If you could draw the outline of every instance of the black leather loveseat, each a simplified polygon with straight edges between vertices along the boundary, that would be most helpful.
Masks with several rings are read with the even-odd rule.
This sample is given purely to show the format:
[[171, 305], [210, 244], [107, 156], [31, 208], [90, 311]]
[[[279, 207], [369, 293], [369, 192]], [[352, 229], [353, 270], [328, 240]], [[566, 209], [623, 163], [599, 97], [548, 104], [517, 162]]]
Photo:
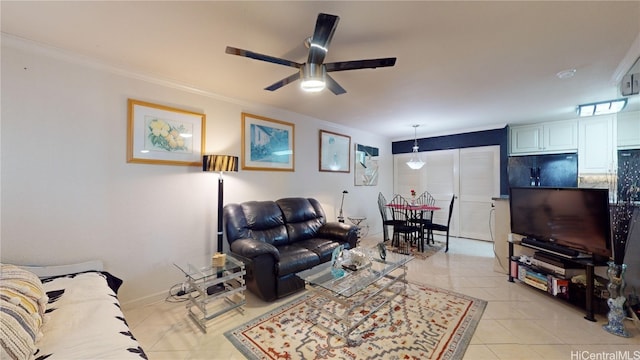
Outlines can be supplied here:
[[357, 228], [340, 222], [326, 222], [326, 216], [319, 202], [312, 198], [285, 198], [275, 201], [251, 201], [238, 204], [227, 204], [223, 212], [226, 235], [232, 252], [247, 259], [247, 274], [245, 278], [248, 289], [266, 301], [271, 301], [291, 294], [304, 288], [305, 283], [295, 274], [324, 262], [331, 260], [333, 250], [342, 243], [347, 248], [355, 247], [357, 239]]

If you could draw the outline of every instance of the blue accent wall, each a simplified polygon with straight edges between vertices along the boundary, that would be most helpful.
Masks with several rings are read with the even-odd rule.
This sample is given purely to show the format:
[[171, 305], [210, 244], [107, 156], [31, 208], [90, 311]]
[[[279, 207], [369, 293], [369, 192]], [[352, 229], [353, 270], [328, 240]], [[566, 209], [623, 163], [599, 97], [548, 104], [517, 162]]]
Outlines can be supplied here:
[[[418, 139], [419, 151], [421, 152], [439, 150], [455, 149], [473, 147], [496, 145], [500, 145], [500, 191], [501, 195], [508, 195], [508, 178], [507, 174], [508, 152], [508, 127], [503, 127], [505, 128], [441, 136]], [[414, 141], [412, 140], [392, 142], [392, 154], [411, 153]]]

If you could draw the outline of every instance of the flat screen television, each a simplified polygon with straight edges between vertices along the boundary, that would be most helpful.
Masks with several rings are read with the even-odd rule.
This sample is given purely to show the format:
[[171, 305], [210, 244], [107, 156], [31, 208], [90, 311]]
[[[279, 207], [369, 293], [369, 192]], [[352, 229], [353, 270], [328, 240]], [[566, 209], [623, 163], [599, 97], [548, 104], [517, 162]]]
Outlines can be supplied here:
[[511, 187], [510, 192], [510, 202], [511, 232], [541, 241], [553, 243], [573, 249], [583, 253], [609, 258], [611, 257], [611, 242], [609, 206], [609, 195], [607, 189], [567, 188], [524, 187]]

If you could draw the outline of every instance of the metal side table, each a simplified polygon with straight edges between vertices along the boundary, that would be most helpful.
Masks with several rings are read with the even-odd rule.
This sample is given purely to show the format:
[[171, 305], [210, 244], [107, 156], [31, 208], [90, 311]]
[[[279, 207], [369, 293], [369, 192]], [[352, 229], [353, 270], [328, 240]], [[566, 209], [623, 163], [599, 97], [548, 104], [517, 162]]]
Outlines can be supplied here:
[[244, 277], [246, 273], [244, 262], [230, 254], [227, 254], [225, 265], [221, 267], [215, 267], [210, 264], [202, 267], [198, 267], [192, 264], [182, 265], [175, 265], [185, 273], [187, 283], [189, 284], [188, 293], [189, 300], [186, 306], [189, 315], [203, 332], [207, 333], [207, 322], [231, 310], [235, 309], [243, 315], [244, 311], [242, 307], [246, 302], [244, 292], [246, 288]]

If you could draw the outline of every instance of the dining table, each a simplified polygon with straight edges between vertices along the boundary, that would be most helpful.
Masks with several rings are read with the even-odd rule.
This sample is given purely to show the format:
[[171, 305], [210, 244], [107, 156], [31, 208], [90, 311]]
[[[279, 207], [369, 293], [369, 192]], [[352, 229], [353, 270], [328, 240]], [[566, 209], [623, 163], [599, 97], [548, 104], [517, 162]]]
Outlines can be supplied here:
[[[424, 204], [401, 204], [391, 203], [386, 205], [387, 207], [397, 209], [405, 210], [411, 212], [410, 219], [424, 219], [424, 216], [417, 217], [417, 212], [431, 212], [441, 210], [441, 208], [437, 206]], [[418, 248], [419, 251], [424, 251], [424, 223], [420, 222], [421, 231], [420, 232]], [[432, 215], [430, 218], [432, 219]]]

